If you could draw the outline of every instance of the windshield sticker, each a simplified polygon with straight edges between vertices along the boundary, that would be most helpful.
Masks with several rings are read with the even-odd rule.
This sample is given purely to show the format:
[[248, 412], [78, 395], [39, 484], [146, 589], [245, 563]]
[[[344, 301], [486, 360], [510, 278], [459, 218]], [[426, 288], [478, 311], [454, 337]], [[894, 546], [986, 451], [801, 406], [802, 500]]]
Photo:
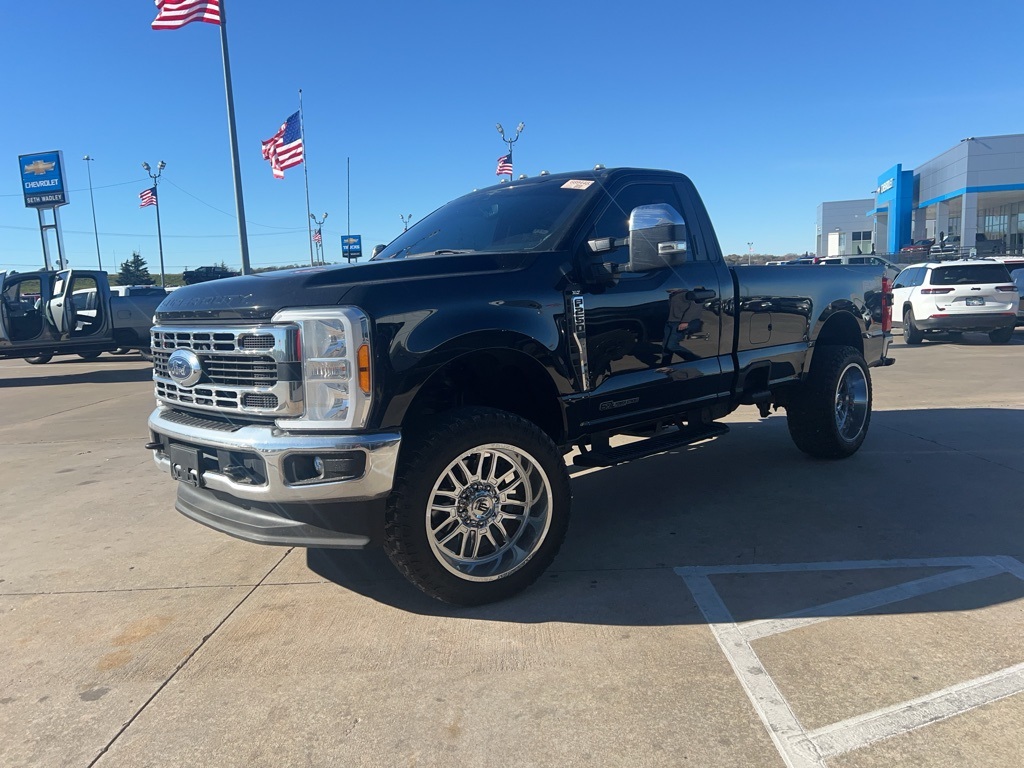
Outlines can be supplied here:
[[560, 188], [567, 189], [584, 190], [590, 187], [595, 182], [592, 180], [583, 180], [573, 179], [565, 182]]

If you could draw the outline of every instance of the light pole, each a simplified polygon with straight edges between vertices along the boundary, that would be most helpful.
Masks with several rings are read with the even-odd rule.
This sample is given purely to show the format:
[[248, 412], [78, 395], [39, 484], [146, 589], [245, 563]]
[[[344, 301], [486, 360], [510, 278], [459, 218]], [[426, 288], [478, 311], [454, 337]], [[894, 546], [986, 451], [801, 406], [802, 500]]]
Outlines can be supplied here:
[[[161, 287], [165, 287], [165, 277], [164, 260], [162, 246], [162, 238], [160, 218], [160, 203], [159, 198], [157, 195], [156, 208], [156, 215], [158, 234], [158, 243], [160, 263]], [[141, 163], [143, 168], [154, 182], [154, 190], [158, 185], [158, 180], [162, 172], [166, 165], [165, 161], [159, 160], [156, 174], [152, 173], [150, 165], [146, 162]]]
[[515, 136], [510, 139], [506, 137], [503, 127], [500, 122], [496, 124], [496, 128], [503, 140], [508, 146], [508, 153], [510, 169], [509, 172], [510, 182], [512, 178], [511, 164], [512, 146], [518, 139], [525, 126], [524, 122], [520, 122], [517, 126]]
[[400, 214], [400, 218], [403, 223], [403, 232], [407, 231], [408, 225], [411, 221], [412, 216], [410, 213], [406, 216]]
[[748, 266], [751, 265], [752, 249], [753, 243], [752, 241], [748, 241], [747, 246], [748, 244]]
[[323, 264], [326, 262], [323, 255], [323, 247], [321, 226], [328, 217], [328, 213], [325, 212], [322, 219], [318, 221], [314, 214], [309, 214], [311, 220], [313, 221], [317, 228], [313, 237], [313, 241], [316, 246], [318, 263]]
[[94, 228], [94, 232], [99, 271], [103, 270], [99, 243], [93, 194], [93, 190], [91, 178], [91, 167], [90, 163], [95, 159], [86, 154], [83, 158], [87, 165], [89, 189], [90, 193], [90, 199]]

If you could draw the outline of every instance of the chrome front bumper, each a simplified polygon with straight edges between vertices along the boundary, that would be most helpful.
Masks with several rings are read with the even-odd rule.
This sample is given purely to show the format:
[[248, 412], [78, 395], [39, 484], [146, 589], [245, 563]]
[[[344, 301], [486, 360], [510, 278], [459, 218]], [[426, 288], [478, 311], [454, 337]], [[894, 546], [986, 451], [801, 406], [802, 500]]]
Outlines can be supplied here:
[[[164, 449], [170, 443], [201, 447], [210, 451], [231, 451], [258, 455], [264, 463], [266, 483], [241, 482], [222, 472], [207, 468], [202, 472], [201, 487], [245, 501], [268, 504], [297, 504], [321, 502], [365, 502], [385, 497], [392, 489], [401, 436], [393, 432], [365, 434], [296, 434], [285, 432], [272, 425], [248, 425], [234, 431], [226, 431], [172, 421], [166, 418], [167, 409], [159, 407], [149, 417], [149, 428], [161, 447], [154, 450], [154, 461], [168, 475], [171, 469], [170, 457]], [[288, 483], [284, 461], [291, 455], [347, 451], [365, 453], [365, 471], [358, 477], [336, 481]]]

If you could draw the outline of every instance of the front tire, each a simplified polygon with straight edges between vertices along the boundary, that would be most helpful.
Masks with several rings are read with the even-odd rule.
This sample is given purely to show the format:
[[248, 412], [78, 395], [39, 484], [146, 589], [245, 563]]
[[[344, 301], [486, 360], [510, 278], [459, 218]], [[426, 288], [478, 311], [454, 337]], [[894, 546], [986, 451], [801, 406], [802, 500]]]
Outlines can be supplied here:
[[903, 319], [904, 329], [904, 340], [907, 345], [917, 345], [922, 343], [923, 339], [923, 332], [918, 329], [915, 323], [913, 311], [909, 307], [905, 310]]
[[154, 358], [151, 348], [146, 348], [140, 348], [139, 353], [143, 360], [149, 362], [153, 362]]
[[441, 418], [420, 437], [410, 439], [403, 447], [395, 485], [387, 503], [384, 549], [399, 571], [418, 588], [437, 599], [459, 605], [477, 605], [505, 599], [531, 585], [552, 562], [565, 536], [570, 515], [571, 493], [567, 469], [557, 446], [536, 425], [518, 416], [491, 408], [464, 408]]
[[835, 459], [848, 457], [858, 450], [866, 437], [871, 417], [872, 395], [870, 375], [863, 357], [855, 348], [847, 346], [823, 346], [816, 350], [810, 372], [794, 402], [787, 407], [787, 422], [792, 439], [800, 450], [816, 458]]
[[1007, 327], [990, 331], [988, 335], [992, 343], [997, 344], [1003, 344], [1007, 343], [1012, 339], [1014, 332], [1014, 327]]
[[36, 365], [46, 364], [52, 359], [52, 355], [48, 354], [43, 354], [24, 358], [28, 363]]

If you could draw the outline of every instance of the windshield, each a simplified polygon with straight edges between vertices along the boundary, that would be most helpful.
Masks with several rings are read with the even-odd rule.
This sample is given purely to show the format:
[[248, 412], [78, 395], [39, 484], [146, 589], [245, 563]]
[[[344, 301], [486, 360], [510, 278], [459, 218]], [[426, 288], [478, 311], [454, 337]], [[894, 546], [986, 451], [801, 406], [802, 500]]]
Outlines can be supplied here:
[[474, 193], [452, 201], [432, 213], [406, 231], [376, 256], [375, 260], [421, 256], [437, 256], [479, 252], [538, 251], [554, 249], [574, 215], [592, 196], [590, 189], [562, 186], [555, 183], [510, 184]]

